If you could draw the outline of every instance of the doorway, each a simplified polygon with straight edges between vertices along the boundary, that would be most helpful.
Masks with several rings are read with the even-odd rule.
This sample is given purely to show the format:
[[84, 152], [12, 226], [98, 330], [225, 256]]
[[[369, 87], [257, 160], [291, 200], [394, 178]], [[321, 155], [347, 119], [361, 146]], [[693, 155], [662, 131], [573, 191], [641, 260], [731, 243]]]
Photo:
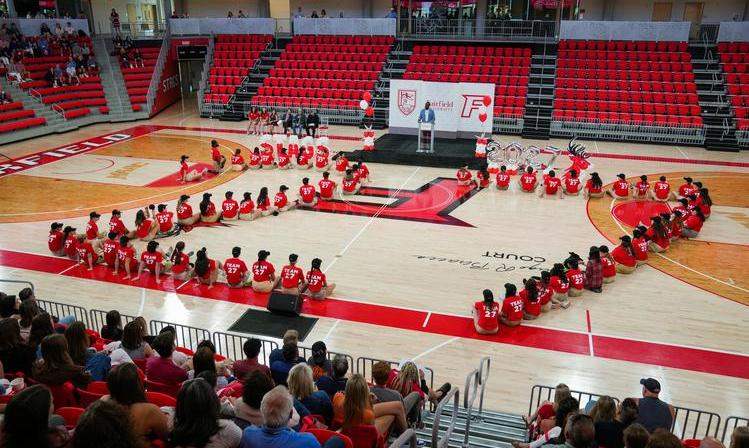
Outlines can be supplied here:
[[670, 21], [672, 16], [673, 2], [655, 2], [653, 6], [652, 21]]
[[180, 60], [178, 65], [179, 69], [181, 91], [183, 98], [193, 95], [198, 91], [202, 75], [204, 60], [197, 59], [193, 60]]

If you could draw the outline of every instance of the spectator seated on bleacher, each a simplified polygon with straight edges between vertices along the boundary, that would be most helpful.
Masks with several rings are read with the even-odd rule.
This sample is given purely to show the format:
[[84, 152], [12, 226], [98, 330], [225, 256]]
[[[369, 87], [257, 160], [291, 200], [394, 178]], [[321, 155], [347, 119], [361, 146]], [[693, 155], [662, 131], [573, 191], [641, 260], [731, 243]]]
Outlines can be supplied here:
[[3, 318], [0, 322], [0, 362], [3, 366], [4, 372], [11, 374], [20, 372], [27, 376], [31, 374], [33, 364], [36, 359], [36, 347], [22, 340], [20, 332], [19, 320], [14, 318]]
[[67, 342], [64, 335], [59, 334], [53, 334], [45, 337], [41, 343], [41, 348], [42, 358], [35, 363], [32, 370], [32, 375], [35, 380], [50, 387], [61, 386], [70, 381], [74, 386], [84, 389], [92, 380], [91, 375], [85, 371], [83, 366], [75, 365], [72, 360], [68, 351]]
[[348, 381], [346, 377], [349, 367], [349, 363], [345, 356], [341, 355], [336, 355], [332, 362], [332, 376], [324, 375], [318, 378], [316, 382], [316, 385], [319, 390], [326, 392], [331, 399], [335, 396], [335, 394], [344, 390]]
[[369, 426], [375, 426], [380, 437], [388, 434], [393, 424], [397, 430], [401, 431], [408, 428], [405, 410], [401, 402], [372, 403], [369, 388], [363, 376], [355, 373], [348, 381], [344, 392], [338, 392], [333, 399], [333, 428], [341, 427], [344, 435], [353, 428], [364, 425]]
[[288, 388], [293, 397], [308, 409], [311, 414], [322, 416], [326, 425], [330, 425], [333, 415], [332, 403], [330, 397], [323, 391], [317, 390], [313, 378], [312, 369], [305, 363], [295, 364], [289, 373], [287, 380]]
[[[184, 382], [177, 397], [177, 405], [174, 412], [173, 427], [169, 437], [170, 446], [183, 448], [199, 446], [208, 447], [221, 447], [234, 448], [238, 446], [242, 437], [242, 430], [231, 420], [220, 418], [221, 405], [217, 396], [208, 382], [202, 378], [198, 378]], [[289, 412], [286, 416], [288, 420]]]
[[3, 90], [1, 91], [0, 92], [0, 104], [8, 104], [12, 102], [12, 98], [11, 97], [8, 93]]
[[404, 409], [410, 424], [420, 420], [420, 408], [419, 404], [422, 403], [420, 395], [415, 390], [403, 397], [399, 392], [389, 388], [386, 385], [391, 369], [389, 364], [383, 361], [379, 361], [372, 366], [372, 376], [373, 384], [370, 388], [370, 392], [376, 396], [379, 403], [394, 402], [394, 401], [403, 403]]
[[148, 357], [146, 368], [146, 377], [150, 380], [169, 385], [175, 385], [187, 379], [187, 368], [177, 366], [171, 358], [175, 348], [173, 335], [168, 332], [163, 332], [153, 341], [153, 347], [159, 356]]
[[246, 358], [241, 360], [234, 361], [231, 369], [235, 377], [240, 381], [244, 382], [250, 373], [255, 371], [259, 371], [267, 376], [271, 379], [271, 372], [269, 367], [259, 362], [258, 358], [262, 345], [261, 341], [255, 338], [251, 338], [243, 343], [243, 352]]

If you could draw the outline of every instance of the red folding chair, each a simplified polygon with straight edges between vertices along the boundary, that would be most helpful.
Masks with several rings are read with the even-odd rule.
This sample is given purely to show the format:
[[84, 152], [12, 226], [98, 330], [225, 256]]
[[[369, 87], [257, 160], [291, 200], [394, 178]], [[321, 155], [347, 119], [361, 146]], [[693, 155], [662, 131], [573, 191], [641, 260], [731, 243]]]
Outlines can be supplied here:
[[181, 383], [175, 384], [173, 385], [149, 380], [147, 377], [145, 380], [145, 390], [153, 392], [158, 392], [174, 397], [176, 397], [181, 387]]
[[145, 393], [147, 401], [160, 407], [176, 407], [176, 400], [173, 396], [167, 395], [163, 393], [150, 391], [146, 391]]
[[384, 439], [380, 437], [375, 426], [371, 425], [359, 425], [342, 430], [342, 433], [350, 438], [353, 443], [354, 448], [384, 448]]
[[322, 446], [331, 438], [335, 436], [341, 439], [344, 443], [346, 448], [355, 448], [353, 441], [347, 436], [333, 431], [322, 429], [309, 429], [307, 432], [315, 436], [315, 437]]
[[72, 429], [76, 426], [80, 416], [84, 413], [85, 409], [78, 407], [61, 407], [56, 410], [55, 413], [61, 416], [65, 421], [66, 426], [68, 429]]

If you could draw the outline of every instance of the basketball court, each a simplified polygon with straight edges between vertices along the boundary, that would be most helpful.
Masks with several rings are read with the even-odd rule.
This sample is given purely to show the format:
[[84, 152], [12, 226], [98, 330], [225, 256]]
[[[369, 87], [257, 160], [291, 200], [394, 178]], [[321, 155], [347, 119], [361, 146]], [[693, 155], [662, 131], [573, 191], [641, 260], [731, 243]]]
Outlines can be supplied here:
[[[639, 378], [651, 376], [661, 379], [667, 401], [728, 415], [749, 415], [749, 212], [749, 159], [745, 154], [710, 152], [700, 148], [584, 141], [594, 168], [608, 184], [620, 171], [632, 179], [646, 173], [651, 181], [664, 174], [675, 189], [687, 174], [709, 187], [715, 206], [698, 239], [675, 243], [666, 254], [651, 254], [649, 264], [605, 287], [603, 294], [586, 293], [565, 310], [554, 310], [515, 329], [502, 328], [498, 336], [478, 336], [474, 331], [469, 309], [487, 287], [498, 296], [507, 282], [518, 283], [576, 252], [584, 256], [591, 245], [614, 245], [619, 236], [663, 206], [655, 203], [567, 197], [563, 200], [489, 188], [481, 191], [457, 186], [454, 169], [370, 164], [371, 182], [356, 196], [340, 197], [313, 210], [296, 210], [250, 222], [238, 221], [201, 228], [159, 240], [163, 250], [183, 240], [190, 252], [206, 247], [210, 258], [227, 259], [233, 246], [241, 246], [244, 260], [253, 262], [258, 249], [271, 251], [270, 261], [280, 270], [290, 253], [297, 253], [305, 271], [313, 258], [321, 257], [328, 280], [337, 284], [333, 298], [304, 305], [303, 314], [319, 318], [304, 344], [324, 339], [331, 351], [390, 360], [396, 352], [435, 370], [436, 382], [449, 381], [459, 386], [483, 355], [493, 359], [486, 408], [520, 413], [526, 410], [529, 389], [535, 384], [567, 383], [571, 388], [625, 397], [640, 394]], [[220, 284], [210, 287], [166, 280], [159, 286], [147, 274], [137, 281], [121, 280], [101, 266], [90, 272], [69, 260], [51, 256], [46, 248], [49, 223], [54, 220], [83, 230], [90, 211], [98, 210], [105, 225], [113, 208], [123, 210], [123, 221], [132, 229], [136, 210], [149, 204], [166, 203], [172, 211], [179, 195], [190, 194], [195, 208], [202, 192], [210, 192], [218, 205], [227, 190], [238, 196], [268, 186], [271, 195], [284, 183], [294, 195], [305, 176], [315, 185], [322, 174], [313, 170], [227, 172], [185, 185], [176, 180], [180, 154], [190, 155], [190, 164], [199, 170], [210, 165], [209, 141], [217, 139], [225, 156], [238, 147], [245, 153], [259, 144], [257, 136], [246, 136], [243, 124], [198, 118], [191, 104], [178, 103], [148, 123], [92, 125], [77, 132], [3, 146], [0, 176], [0, 278], [34, 282], [38, 298], [198, 327], [225, 332], [247, 308], [264, 308], [267, 299]], [[332, 152], [362, 149], [359, 129], [333, 125], [329, 131]], [[566, 148], [567, 140], [533, 142], [511, 136], [493, 136], [501, 142]], [[564, 170], [570, 162], [560, 154], [553, 165]], [[137, 241], [138, 253], [146, 245]]]

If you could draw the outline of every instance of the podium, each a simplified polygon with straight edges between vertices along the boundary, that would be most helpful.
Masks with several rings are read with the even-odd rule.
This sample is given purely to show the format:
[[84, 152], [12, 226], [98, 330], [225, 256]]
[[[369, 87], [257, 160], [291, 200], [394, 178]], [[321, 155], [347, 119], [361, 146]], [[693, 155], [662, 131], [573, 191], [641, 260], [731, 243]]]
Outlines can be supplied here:
[[430, 154], [434, 152], [434, 123], [425, 123], [421, 122], [423, 123], [419, 123], [417, 153], [430, 153]]

